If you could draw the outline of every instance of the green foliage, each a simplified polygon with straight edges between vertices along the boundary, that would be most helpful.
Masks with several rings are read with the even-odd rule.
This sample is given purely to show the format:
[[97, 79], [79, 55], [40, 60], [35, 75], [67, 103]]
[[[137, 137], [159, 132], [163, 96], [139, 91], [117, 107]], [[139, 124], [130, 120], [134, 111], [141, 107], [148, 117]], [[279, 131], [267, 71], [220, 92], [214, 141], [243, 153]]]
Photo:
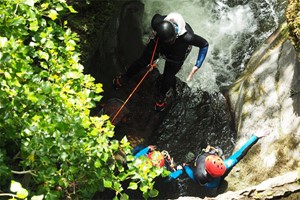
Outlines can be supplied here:
[[[152, 167], [146, 157], [134, 160], [131, 154], [131, 147], [125, 136], [121, 141], [114, 140], [114, 127], [110, 122], [108, 116], [90, 116], [90, 111], [101, 98], [102, 84], [94, 84], [94, 78], [83, 74], [83, 66], [79, 63], [80, 59], [78, 43], [78, 36], [67, 27], [67, 21], [62, 20], [65, 14], [76, 13], [74, 9], [66, 4], [65, 0], [2, 0], [0, 7], [0, 83], [1, 87], [0, 100], [0, 161], [1, 185], [8, 185], [11, 179], [18, 179], [22, 173], [17, 174], [15, 170], [31, 173], [29, 193], [18, 183], [14, 182], [12, 192], [15, 192], [18, 198], [37, 195], [44, 195], [45, 199], [82, 199], [91, 198], [96, 191], [102, 191], [109, 189], [116, 191], [116, 198], [125, 199], [130, 197], [124, 193], [122, 182], [126, 180], [131, 180], [128, 189], [142, 191], [145, 198], [158, 196], [158, 191], [154, 189], [154, 178], [161, 174], [168, 175], [165, 169]], [[124, 167], [124, 162], [116, 157], [120, 154], [124, 154], [129, 167]]]

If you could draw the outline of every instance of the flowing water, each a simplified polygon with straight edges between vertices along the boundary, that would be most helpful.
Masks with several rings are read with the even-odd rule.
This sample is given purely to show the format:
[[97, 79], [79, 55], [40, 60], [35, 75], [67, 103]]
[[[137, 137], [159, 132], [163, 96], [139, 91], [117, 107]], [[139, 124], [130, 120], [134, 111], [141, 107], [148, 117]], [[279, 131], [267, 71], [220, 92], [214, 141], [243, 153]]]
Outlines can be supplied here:
[[[284, 11], [287, 1], [279, 0], [262, 0], [258, 1], [240, 0], [151, 0], [153, 1], [143, 0], [145, 7], [144, 21], [145, 39], [147, 39], [150, 29], [149, 25], [152, 17], [155, 13], [166, 14], [170, 12], [177, 12], [181, 13], [187, 23], [191, 25], [195, 33], [207, 39], [209, 43], [209, 50], [206, 58], [200, 70], [195, 74], [194, 79], [187, 84], [196, 91], [198, 88], [210, 92], [220, 91], [220, 87], [227, 86], [234, 82], [239, 74], [243, 71], [251, 55], [255, 50], [273, 31], [277, 29], [280, 23], [284, 18]], [[182, 69], [177, 75], [184, 82], [188, 74], [195, 63], [198, 53], [198, 49], [194, 47]]]

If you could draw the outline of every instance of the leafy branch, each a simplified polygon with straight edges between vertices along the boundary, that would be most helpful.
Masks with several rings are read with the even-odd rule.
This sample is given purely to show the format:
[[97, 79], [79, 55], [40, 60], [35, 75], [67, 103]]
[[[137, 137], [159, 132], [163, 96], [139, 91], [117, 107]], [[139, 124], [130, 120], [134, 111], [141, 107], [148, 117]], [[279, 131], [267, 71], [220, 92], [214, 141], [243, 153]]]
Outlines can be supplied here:
[[[96, 83], [93, 77], [83, 73], [84, 67], [80, 64], [79, 39], [77, 35], [68, 28], [63, 16], [67, 14], [73, 14], [77, 12], [63, 0], [2, 0], [0, 7], [0, 80], [1, 85], [0, 102], [0, 137], [0, 166], [1, 176], [0, 185], [6, 187], [11, 180], [21, 180], [20, 175], [30, 174], [35, 177], [29, 180], [33, 189], [32, 194], [43, 195], [47, 199], [91, 199], [97, 191], [114, 190], [117, 198], [128, 199], [129, 197], [124, 191], [128, 189], [141, 191], [145, 198], [158, 196], [158, 191], [154, 189], [154, 178], [163, 174], [163, 170], [152, 167], [146, 158], [134, 160], [131, 154], [132, 147], [125, 136], [121, 141], [114, 139], [114, 128], [107, 115], [97, 116], [90, 116], [90, 110], [101, 100], [102, 84]], [[20, 183], [14, 182], [11, 187], [13, 194], [6, 192], [0, 195], [9, 195], [14, 198], [28, 198], [28, 191], [22, 187]], [[12, 165], [31, 170], [17, 171], [11, 169]], [[125, 180], [130, 180], [129, 188], [123, 188]], [[117, 156], [120, 151], [124, 153], [122, 161]], [[17, 157], [10, 156], [17, 152]]]

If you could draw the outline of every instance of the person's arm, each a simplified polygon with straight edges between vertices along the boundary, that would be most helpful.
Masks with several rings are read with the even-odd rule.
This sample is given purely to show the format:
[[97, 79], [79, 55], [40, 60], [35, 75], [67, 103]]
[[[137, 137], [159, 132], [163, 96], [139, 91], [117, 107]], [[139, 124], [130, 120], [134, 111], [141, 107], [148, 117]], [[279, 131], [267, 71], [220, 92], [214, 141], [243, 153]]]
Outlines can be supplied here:
[[195, 34], [191, 35], [190, 33], [187, 37], [189, 41], [190, 39], [190, 44], [194, 46], [199, 47], [199, 50], [197, 58], [195, 65], [192, 69], [192, 70], [189, 75], [187, 79], [187, 81], [189, 81], [191, 80], [193, 76], [196, 72], [202, 65], [206, 57], [209, 45], [209, 44], [206, 39], [205, 39], [202, 37]]
[[149, 151], [153, 151], [157, 148], [156, 147], [155, 145], [148, 145], [150, 146], [146, 147], [138, 152], [139, 153], [136, 153], [134, 157], [137, 158], [138, 158], [143, 155], [146, 155]]
[[257, 142], [259, 138], [263, 137], [269, 134], [268, 132], [257, 132], [249, 138], [249, 139], [238, 151], [233, 154], [228, 158], [224, 161], [225, 165], [227, 169], [226, 174], [228, 174], [231, 169], [244, 157], [253, 145]]
[[150, 149], [149, 147], [146, 147], [141, 150], [136, 154], [135, 154], [134, 158], [138, 158], [142, 156], [147, 154]]
[[189, 166], [185, 165], [184, 168], [184, 169], [186, 173], [189, 177], [190, 178], [195, 182], [197, 182], [194, 176], [193, 171]]
[[170, 174], [169, 175], [169, 180], [175, 180], [176, 179], [183, 174], [183, 170], [182, 166], [179, 165], [177, 168], [178, 169]]

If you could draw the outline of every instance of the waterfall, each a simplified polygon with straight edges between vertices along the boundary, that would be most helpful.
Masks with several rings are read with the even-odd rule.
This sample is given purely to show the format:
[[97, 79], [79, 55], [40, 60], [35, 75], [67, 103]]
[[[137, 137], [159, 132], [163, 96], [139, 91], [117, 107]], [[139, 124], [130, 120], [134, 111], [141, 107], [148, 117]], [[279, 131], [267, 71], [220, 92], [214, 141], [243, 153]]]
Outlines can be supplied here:
[[[195, 91], [199, 89], [212, 93], [220, 90], [220, 87], [228, 86], [234, 82], [244, 69], [251, 55], [255, 50], [273, 31], [277, 29], [279, 24], [284, 19], [284, 9], [287, 2], [282, 0], [263, 0], [259, 1], [237, 0], [177, 0], [154, 0], [152, 1], [142, 0], [145, 5], [144, 24], [144, 37], [146, 42], [150, 32], [150, 22], [152, 17], [155, 13], [166, 14], [170, 12], [177, 12], [181, 13], [187, 23], [191, 25], [195, 33], [207, 39], [210, 45], [207, 56], [200, 70], [195, 74], [194, 79], [187, 84]], [[177, 75], [182, 81], [186, 81], [186, 77], [195, 63], [198, 52], [198, 49], [194, 47], [183, 66], [181, 71]], [[160, 59], [159, 64], [160, 72], [163, 66], [164, 61]]]

